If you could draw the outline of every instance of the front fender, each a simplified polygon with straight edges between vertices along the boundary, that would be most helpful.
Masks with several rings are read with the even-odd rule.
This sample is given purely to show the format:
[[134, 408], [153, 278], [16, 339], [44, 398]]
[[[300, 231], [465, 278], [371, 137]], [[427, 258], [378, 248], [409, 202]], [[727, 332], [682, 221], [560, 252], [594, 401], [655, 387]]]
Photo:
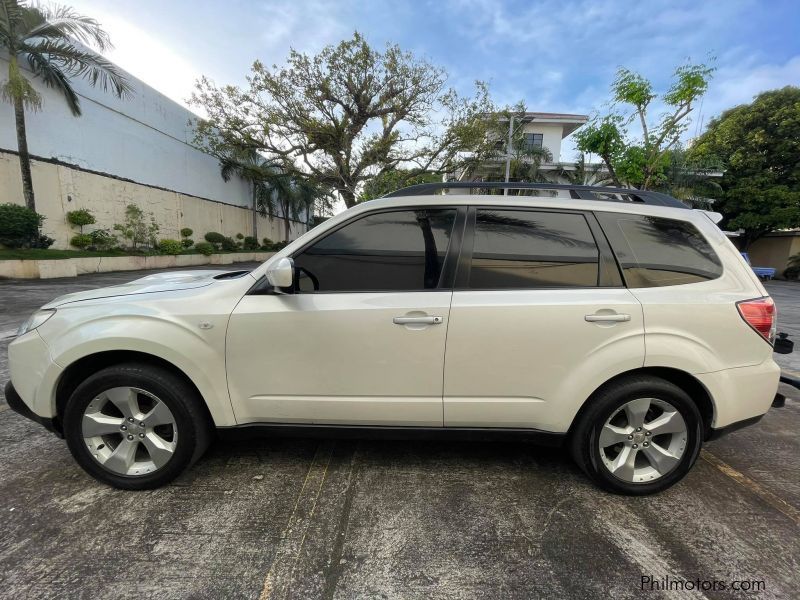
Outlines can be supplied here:
[[129, 351], [153, 355], [173, 365], [187, 376], [199, 390], [217, 426], [235, 425], [235, 419], [227, 386], [224, 352], [228, 314], [203, 315], [203, 329], [195, 318], [160, 312], [132, 314], [121, 314], [117, 311], [86, 320], [73, 315], [68, 308], [47, 323], [41, 334], [48, 346], [53, 364], [50, 369], [55, 373], [44, 373], [43, 382], [53, 382], [40, 391], [47, 396], [36, 403], [49, 402], [55, 415], [55, 393], [60, 373], [79, 360], [98, 353], [113, 351]]

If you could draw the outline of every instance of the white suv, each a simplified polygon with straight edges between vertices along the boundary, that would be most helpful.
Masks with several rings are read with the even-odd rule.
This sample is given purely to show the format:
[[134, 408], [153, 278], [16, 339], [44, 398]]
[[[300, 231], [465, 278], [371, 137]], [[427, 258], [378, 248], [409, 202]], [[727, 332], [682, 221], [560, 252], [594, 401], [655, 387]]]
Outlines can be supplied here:
[[33, 314], [8, 348], [11, 379], [5, 393], [11, 407], [63, 436], [78, 463], [95, 478], [124, 489], [152, 488], [170, 481], [201, 456], [214, 434], [261, 430], [274, 434], [287, 433], [476, 436], [510, 435], [565, 447], [591, 479], [608, 490], [641, 495], [662, 490], [684, 477], [696, 459], [704, 439], [758, 420], [771, 407], [781, 371], [772, 359], [776, 311], [763, 286], [708, 213], [690, 209], [670, 197], [647, 191], [512, 183], [516, 195], [462, 194], [455, 183], [447, 195], [424, 195], [438, 185], [410, 188], [348, 210], [302, 236], [252, 272], [194, 271], [151, 275], [127, 284], [61, 296]]

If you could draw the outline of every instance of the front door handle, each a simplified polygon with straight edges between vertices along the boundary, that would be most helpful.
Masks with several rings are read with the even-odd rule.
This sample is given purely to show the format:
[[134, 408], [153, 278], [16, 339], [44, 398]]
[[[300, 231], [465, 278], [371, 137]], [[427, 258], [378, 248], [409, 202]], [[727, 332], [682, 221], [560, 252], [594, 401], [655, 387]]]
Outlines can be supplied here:
[[585, 321], [590, 322], [626, 322], [631, 320], [631, 316], [628, 314], [592, 314], [588, 315], [585, 315]]
[[401, 317], [393, 317], [393, 323], [398, 325], [419, 324], [441, 324], [443, 321], [443, 317], [439, 316], [418, 316], [410, 317], [405, 316]]

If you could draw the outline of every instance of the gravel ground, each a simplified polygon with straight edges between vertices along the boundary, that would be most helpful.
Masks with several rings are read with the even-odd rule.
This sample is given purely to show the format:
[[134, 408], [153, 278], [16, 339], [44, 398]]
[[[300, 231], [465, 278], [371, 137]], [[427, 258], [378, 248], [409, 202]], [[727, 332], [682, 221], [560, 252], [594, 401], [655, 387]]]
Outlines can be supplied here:
[[[710, 443], [686, 480], [659, 496], [644, 498], [617, 497], [596, 490], [562, 452], [513, 443], [400, 442], [269, 439], [215, 445], [195, 467], [164, 489], [138, 493], [118, 491], [94, 482], [75, 465], [62, 441], [0, 404], [0, 598], [103, 598], [122, 595], [141, 598], [668, 598], [665, 592], [641, 590], [642, 577], [716, 581], [715, 589], [684, 591], [679, 597], [706, 598], [750, 597], [775, 598], [796, 597], [800, 557], [799, 405], [790, 389], [786, 407], [771, 410], [759, 424]], [[114, 273], [65, 280], [0, 282], [0, 338], [40, 305], [61, 293], [131, 280], [140, 273]], [[790, 332], [800, 344], [800, 284], [773, 282], [767, 285], [780, 308], [780, 330]], [[759, 593], [732, 592], [733, 581], [765, 582]], [[800, 346], [796, 354], [777, 358], [786, 370], [800, 371]], [[0, 381], [7, 380], [6, 339], [0, 342]]]

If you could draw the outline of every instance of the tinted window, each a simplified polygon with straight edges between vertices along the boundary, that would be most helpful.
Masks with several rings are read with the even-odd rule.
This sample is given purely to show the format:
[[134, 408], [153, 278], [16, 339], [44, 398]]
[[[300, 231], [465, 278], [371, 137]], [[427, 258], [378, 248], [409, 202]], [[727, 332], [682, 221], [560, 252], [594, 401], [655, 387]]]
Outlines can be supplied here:
[[721, 262], [702, 234], [690, 223], [678, 220], [636, 215], [624, 215], [609, 213], [596, 213], [622, 267], [628, 287], [655, 287], [700, 282], [720, 277], [722, 271]]
[[348, 291], [415, 290], [432, 289], [438, 286], [456, 214], [455, 209], [387, 212], [369, 215], [345, 226], [327, 236], [294, 258], [299, 274], [299, 291], [343, 292]]
[[591, 286], [598, 286], [598, 249], [584, 216], [577, 214], [523, 211], [478, 209], [476, 219], [473, 251], [468, 286], [473, 289], [488, 289]]

